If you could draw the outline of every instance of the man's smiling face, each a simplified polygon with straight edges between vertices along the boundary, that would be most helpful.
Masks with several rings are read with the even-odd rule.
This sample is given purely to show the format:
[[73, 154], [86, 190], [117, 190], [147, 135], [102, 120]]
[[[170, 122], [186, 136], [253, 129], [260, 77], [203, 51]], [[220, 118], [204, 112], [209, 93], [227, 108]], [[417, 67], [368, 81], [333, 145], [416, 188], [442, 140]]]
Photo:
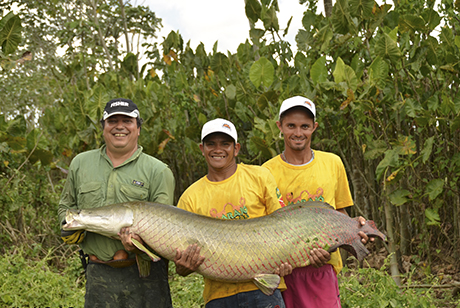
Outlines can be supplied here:
[[106, 118], [103, 131], [103, 136], [107, 146], [107, 150], [113, 153], [123, 154], [131, 152], [137, 149], [138, 138], [140, 133], [140, 127], [137, 127], [137, 123], [136, 118], [129, 117], [124, 115], [116, 115]]
[[310, 151], [311, 140], [313, 132], [315, 131], [318, 125], [314, 120], [312, 116], [307, 112], [305, 108], [299, 107], [301, 108], [293, 108], [285, 112], [283, 116], [282, 121], [278, 121], [277, 125], [280, 130], [284, 135], [285, 148], [289, 148], [294, 151], [302, 151], [306, 150]]
[[234, 139], [228, 135], [223, 133], [214, 133], [207, 136], [200, 145], [200, 148], [205, 158], [209, 168], [218, 171], [224, 170], [236, 164], [235, 158], [238, 154], [239, 150], [239, 144], [235, 145]]

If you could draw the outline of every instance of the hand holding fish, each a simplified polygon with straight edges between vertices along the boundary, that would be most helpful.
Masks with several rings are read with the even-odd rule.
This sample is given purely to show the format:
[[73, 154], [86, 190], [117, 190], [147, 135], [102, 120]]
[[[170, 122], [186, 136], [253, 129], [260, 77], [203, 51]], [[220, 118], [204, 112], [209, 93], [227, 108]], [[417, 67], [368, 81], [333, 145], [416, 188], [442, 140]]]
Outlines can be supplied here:
[[[369, 238], [363, 231], [359, 231], [358, 234], [361, 238], [361, 242], [366, 245], [369, 240], [372, 242], [374, 241], [374, 238]], [[360, 216], [357, 219], [360, 225], [360, 226], [364, 226], [366, 223], [366, 219], [364, 217]]]
[[328, 263], [331, 259], [330, 253], [323, 249], [319, 248], [314, 248], [314, 249], [310, 251], [310, 255], [308, 255], [308, 257], [310, 261], [310, 265], [311, 265], [316, 268], [322, 267], [323, 266]]
[[275, 270], [275, 274], [279, 275], [281, 277], [285, 277], [283, 276], [290, 275], [292, 272], [292, 266], [288, 263], [287, 262], [282, 264], [281, 263], [280, 267]]
[[122, 227], [118, 234], [125, 249], [127, 251], [138, 254], [142, 253], [142, 251], [135, 247], [131, 240], [131, 238], [133, 238], [140, 242], [142, 244], [144, 244], [143, 240], [138, 235], [131, 232], [129, 227]]
[[192, 244], [194, 245], [190, 245], [183, 251], [176, 249], [176, 254], [174, 260], [173, 260], [176, 266], [176, 273], [182, 276], [186, 276], [197, 270], [200, 265], [205, 261], [205, 257], [200, 255], [201, 248], [196, 244]]

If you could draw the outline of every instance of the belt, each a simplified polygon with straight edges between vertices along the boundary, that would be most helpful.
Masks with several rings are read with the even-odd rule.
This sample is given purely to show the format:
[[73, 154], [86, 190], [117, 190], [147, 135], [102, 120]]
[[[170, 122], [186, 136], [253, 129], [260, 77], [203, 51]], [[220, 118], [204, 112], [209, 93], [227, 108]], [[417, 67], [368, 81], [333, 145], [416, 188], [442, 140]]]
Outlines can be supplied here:
[[93, 255], [89, 255], [90, 263], [94, 263], [103, 264], [110, 266], [114, 268], [122, 268], [130, 266], [137, 262], [135, 258], [130, 259], [128, 258], [128, 254], [127, 252], [123, 250], [118, 250], [115, 254], [112, 260], [107, 261], [103, 261], [97, 258], [97, 256]]

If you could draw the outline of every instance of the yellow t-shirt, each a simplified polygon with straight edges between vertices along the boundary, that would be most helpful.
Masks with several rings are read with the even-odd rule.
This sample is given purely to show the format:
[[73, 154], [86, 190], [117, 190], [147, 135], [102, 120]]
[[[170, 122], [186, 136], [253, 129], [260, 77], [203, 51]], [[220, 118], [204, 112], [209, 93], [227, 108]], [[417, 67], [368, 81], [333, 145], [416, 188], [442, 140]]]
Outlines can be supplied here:
[[[279, 200], [279, 192], [272, 174], [265, 168], [258, 166], [238, 164], [236, 172], [230, 177], [224, 181], [216, 182], [209, 181], [206, 176], [191, 185], [181, 196], [177, 206], [185, 210], [199, 214], [224, 219], [248, 219], [268, 215], [281, 207]], [[257, 290], [257, 286], [252, 282], [229, 283], [217, 281], [205, 278], [205, 285], [203, 295], [206, 304], [213, 299], [228, 297], [239, 293]], [[278, 289], [284, 290], [287, 288], [282, 278]]]
[[[283, 161], [279, 154], [262, 165], [269, 169], [274, 176], [282, 196], [283, 202], [288, 205], [306, 201], [320, 201], [328, 203], [337, 209], [348, 207], [353, 205], [353, 203], [344, 166], [339, 156], [332, 153], [318, 151], [314, 151], [314, 159], [309, 163], [305, 165], [292, 165]], [[343, 266], [339, 251], [337, 251], [331, 254], [331, 259], [328, 263], [333, 265], [335, 272], [339, 273]]]

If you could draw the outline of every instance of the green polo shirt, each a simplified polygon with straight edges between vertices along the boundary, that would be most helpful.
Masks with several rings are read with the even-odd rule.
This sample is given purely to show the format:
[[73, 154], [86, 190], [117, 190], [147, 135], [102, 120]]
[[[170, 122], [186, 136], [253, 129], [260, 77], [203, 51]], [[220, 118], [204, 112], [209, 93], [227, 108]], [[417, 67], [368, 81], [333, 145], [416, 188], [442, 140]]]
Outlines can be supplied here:
[[[138, 145], [138, 149], [127, 161], [115, 168], [106, 153], [106, 148], [104, 144], [100, 149], [88, 151], [77, 155], [71, 162], [66, 183], [63, 190], [59, 204], [58, 214], [60, 222], [64, 221], [66, 209], [75, 209], [94, 208], [116, 203], [131, 201], [148, 201], [173, 205], [175, 182], [173, 174], [166, 164], [155, 158], [142, 152], [142, 147]], [[108, 238], [98, 234], [88, 232], [80, 246], [85, 253], [97, 256], [99, 260], [107, 261], [111, 260], [116, 252], [123, 248], [121, 241]]]

